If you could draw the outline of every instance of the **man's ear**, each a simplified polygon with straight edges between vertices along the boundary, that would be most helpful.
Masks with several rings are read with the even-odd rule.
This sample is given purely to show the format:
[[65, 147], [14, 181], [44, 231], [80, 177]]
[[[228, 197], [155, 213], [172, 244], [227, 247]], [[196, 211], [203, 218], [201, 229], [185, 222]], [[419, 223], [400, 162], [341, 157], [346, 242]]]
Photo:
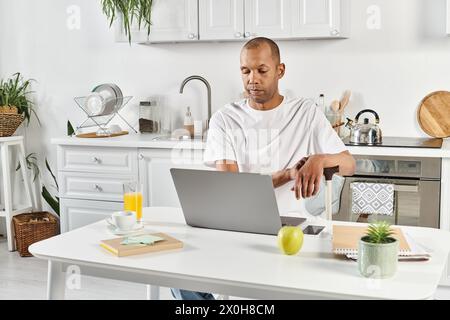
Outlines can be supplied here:
[[285, 71], [286, 67], [284, 63], [280, 63], [278, 67], [278, 79], [280, 79], [284, 77], [285, 73]]

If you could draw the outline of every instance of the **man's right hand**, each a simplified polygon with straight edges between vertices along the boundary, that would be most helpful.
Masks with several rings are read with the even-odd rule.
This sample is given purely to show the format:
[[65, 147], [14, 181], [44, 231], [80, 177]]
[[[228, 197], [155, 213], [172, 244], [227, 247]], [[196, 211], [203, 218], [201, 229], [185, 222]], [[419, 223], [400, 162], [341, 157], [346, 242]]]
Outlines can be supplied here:
[[295, 196], [298, 201], [300, 197], [304, 198], [308, 198], [316, 195], [319, 191], [320, 186], [320, 182], [324, 173], [325, 161], [325, 155], [314, 155], [310, 157], [303, 158], [296, 164], [292, 170], [292, 173], [295, 178], [295, 182], [294, 186], [291, 190], [295, 192]]
[[[290, 178], [291, 180], [295, 180], [297, 176], [297, 173], [303, 166], [308, 160], [309, 158], [307, 157], [305, 157], [303, 158], [295, 164], [293, 168], [289, 169], [290, 171]], [[292, 189], [293, 191], [293, 188]]]

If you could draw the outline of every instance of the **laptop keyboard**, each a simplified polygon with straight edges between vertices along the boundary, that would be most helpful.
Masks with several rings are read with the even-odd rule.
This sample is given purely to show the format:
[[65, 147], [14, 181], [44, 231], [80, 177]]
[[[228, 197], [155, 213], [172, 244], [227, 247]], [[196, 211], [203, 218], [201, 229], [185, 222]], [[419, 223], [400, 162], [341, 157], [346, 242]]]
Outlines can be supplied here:
[[290, 217], [282, 216], [281, 219], [282, 226], [297, 226], [305, 222], [306, 220], [306, 218]]

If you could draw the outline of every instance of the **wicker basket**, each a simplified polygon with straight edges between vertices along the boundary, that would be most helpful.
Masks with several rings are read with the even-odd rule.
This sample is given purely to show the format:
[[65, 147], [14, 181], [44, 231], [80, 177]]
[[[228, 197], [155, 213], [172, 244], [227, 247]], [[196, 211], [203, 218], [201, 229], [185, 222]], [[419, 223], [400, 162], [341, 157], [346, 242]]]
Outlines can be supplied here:
[[8, 137], [13, 135], [19, 126], [20, 126], [24, 119], [22, 115], [18, 114], [18, 111], [16, 107], [2, 106], [0, 109], [0, 137]]
[[15, 233], [17, 249], [21, 257], [30, 257], [33, 255], [28, 251], [28, 247], [32, 244], [59, 234], [59, 223], [57, 218], [48, 212], [37, 212], [35, 213], [27, 213], [18, 215], [13, 217], [13, 221]]

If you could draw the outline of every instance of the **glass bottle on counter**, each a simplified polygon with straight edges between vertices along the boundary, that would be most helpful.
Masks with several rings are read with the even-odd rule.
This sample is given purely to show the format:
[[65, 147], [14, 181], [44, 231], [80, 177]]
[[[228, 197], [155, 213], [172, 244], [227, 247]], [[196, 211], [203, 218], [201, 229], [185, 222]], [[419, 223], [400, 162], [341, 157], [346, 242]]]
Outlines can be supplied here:
[[139, 131], [142, 133], [161, 133], [161, 111], [156, 101], [141, 101], [139, 107]]
[[184, 129], [189, 132], [190, 137], [193, 138], [194, 138], [194, 123], [191, 112], [190, 107], [187, 107], [187, 111], [185, 115], [184, 122]]
[[320, 94], [318, 99], [316, 103], [316, 104], [319, 109], [320, 110], [324, 113], [326, 112], [325, 101], [325, 99], [324, 94]]

